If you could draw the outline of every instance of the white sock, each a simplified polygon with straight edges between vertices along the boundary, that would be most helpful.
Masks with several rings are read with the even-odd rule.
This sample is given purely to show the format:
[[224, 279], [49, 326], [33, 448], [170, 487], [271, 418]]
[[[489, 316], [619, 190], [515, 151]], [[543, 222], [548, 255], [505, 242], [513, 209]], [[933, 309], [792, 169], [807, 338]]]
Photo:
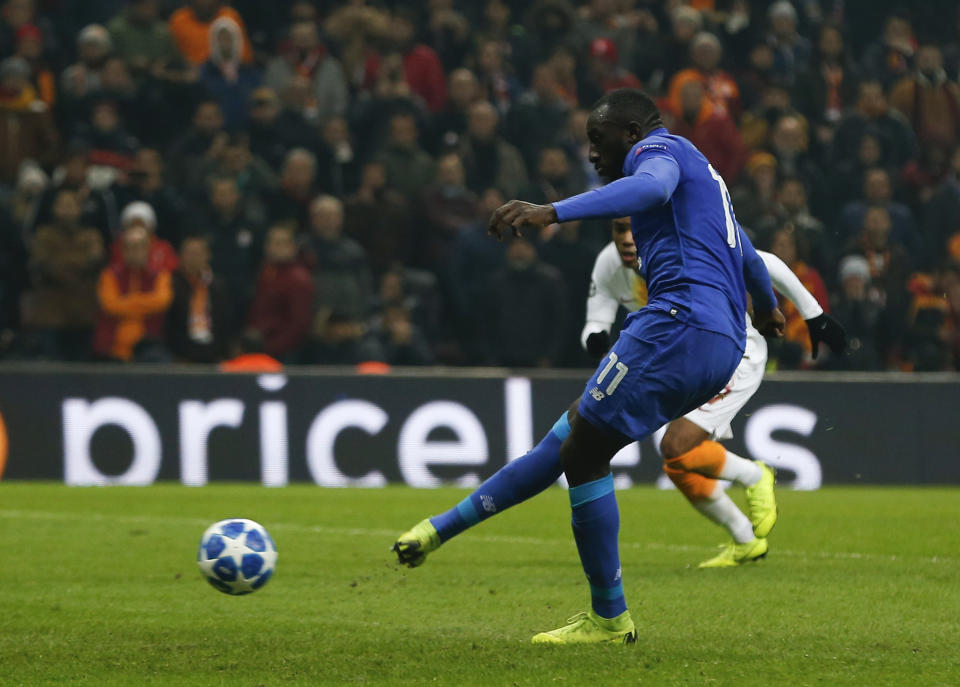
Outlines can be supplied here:
[[694, 507], [710, 520], [726, 529], [736, 543], [740, 544], [752, 541], [754, 537], [752, 525], [747, 517], [718, 485], [713, 497], [706, 499], [701, 499], [693, 502]]
[[763, 473], [759, 465], [754, 461], [738, 456], [727, 449], [724, 466], [717, 477], [723, 479], [735, 482], [743, 486], [751, 486], [757, 483], [761, 478]]

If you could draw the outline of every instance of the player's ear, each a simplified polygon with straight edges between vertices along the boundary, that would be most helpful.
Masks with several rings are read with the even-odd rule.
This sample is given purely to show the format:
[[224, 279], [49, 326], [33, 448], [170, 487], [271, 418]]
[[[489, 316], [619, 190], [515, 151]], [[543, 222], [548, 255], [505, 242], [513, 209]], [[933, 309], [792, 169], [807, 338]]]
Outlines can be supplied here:
[[639, 141], [643, 138], [643, 127], [638, 121], [629, 121], [626, 127], [626, 137], [631, 146]]

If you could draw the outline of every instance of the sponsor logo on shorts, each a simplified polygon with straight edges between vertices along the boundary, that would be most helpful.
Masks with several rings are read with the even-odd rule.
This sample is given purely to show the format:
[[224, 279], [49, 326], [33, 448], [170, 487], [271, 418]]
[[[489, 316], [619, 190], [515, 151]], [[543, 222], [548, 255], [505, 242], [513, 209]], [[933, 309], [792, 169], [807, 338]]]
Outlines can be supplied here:
[[597, 401], [601, 401], [606, 395], [596, 386], [589, 391], [589, 392], [592, 397]]

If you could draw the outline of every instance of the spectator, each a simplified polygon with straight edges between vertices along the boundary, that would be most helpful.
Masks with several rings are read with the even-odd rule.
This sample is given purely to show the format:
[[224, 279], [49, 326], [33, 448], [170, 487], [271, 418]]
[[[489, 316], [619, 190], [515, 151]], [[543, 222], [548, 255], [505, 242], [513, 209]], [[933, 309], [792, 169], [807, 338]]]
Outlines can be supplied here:
[[459, 145], [467, 127], [468, 113], [470, 106], [477, 101], [480, 96], [479, 83], [474, 73], [468, 69], [462, 68], [453, 71], [449, 77], [449, 96], [442, 111], [435, 114], [431, 122], [430, 129], [431, 133], [430, 150], [435, 154], [455, 148]]
[[0, 183], [13, 184], [22, 163], [29, 159], [44, 165], [52, 163], [56, 152], [58, 136], [47, 106], [37, 98], [36, 92], [29, 83], [30, 67], [22, 57], [11, 57], [0, 62]]
[[465, 186], [465, 174], [462, 161], [457, 153], [448, 153], [438, 160], [436, 182], [425, 190], [422, 201], [425, 222], [423, 235], [418, 243], [422, 246], [421, 257], [427, 267], [440, 272], [446, 277], [457, 236], [474, 220], [477, 209], [477, 196]]
[[234, 302], [233, 311], [234, 322], [238, 320], [252, 297], [252, 288], [261, 256], [263, 239], [262, 234], [263, 218], [252, 206], [250, 199], [241, 196], [236, 180], [229, 176], [213, 177], [208, 184], [207, 214], [203, 226], [210, 252], [213, 272], [223, 279]]
[[[817, 270], [800, 259], [797, 245], [796, 234], [792, 227], [786, 227], [775, 232], [771, 240], [770, 251], [788, 265], [804, 286], [817, 300], [826, 312], [830, 311], [828, 293], [822, 277]], [[784, 331], [784, 345], [779, 357], [782, 364], [788, 367], [798, 367], [809, 363], [811, 350], [808, 329], [805, 322], [793, 303], [780, 297], [780, 308], [786, 320]]]
[[496, 209], [505, 202], [503, 194], [497, 188], [490, 188], [481, 193], [478, 211], [473, 221], [456, 238], [452, 263], [453, 268], [456, 309], [461, 316], [460, 329], [469, 354], [476, 363], [482, 362], [482, 353], [477, 349], [481, 339], [482, 324], [476, 314], [483, 311], [486, 295], [486, 288], [491, 277], [505, 267], [504, 253], [501, 244], [490, 240], [488, 229], [489, 218]]
[[384, 164], [378, 161], [372, 161], [364, 165], [358, 190], [345, 201], [344, 234], [359, 243], [366, 254], [371, 273], [380, 275], [396, 262], [408, 264], [413, 232], [413, 220], [409, 204], [405, 196], [387, 186], [387, 174]]
[[540, 151], [557, 139], [566, 125], [569, 113], [569, 106], [562, 97], [553, 70], [546, 64], [541, 64], [534, 68], [531, 89], [520, 96], [507, 115], [504, 128], [504, 137], [521, 152], [528, 168], [533, 169], [536, 165]]
[[562, 277], [566, 299], [565, 304], [561, 304], [567, 314], [561, 349], [555, 364], [565, 367], [590, 367], [594, 362], [585, 353], [580, 346], [579, 335], [583, 329], [585, 321], [585, 304], [590, 290], [591, 276], [597, 252], [585, 242], [580, 234], [582, 224], [578, 221], [559, 224], [555, 233], [539, 245], [539, 253], [544, 262], [558, 270]]
[[515, 238], [508, 243], [506, 254], [507, 268], [492, 277], [487, 288], [487, 302], [482, 320], [485, 324], [483, 334], [490, 363], [511, 367], [550, 367], [558, 362], [565, 343], [563, 337], [566, 332], [565, 286], [561, 275], [556, 269], [539, 261], [534, 244], [523, 238]]
[[190, 128], [173, 145], [172, 156], [175, 162], [175, 176], [186, 181], [186, 188], [200, 188], [202, 180], [200, 170], [204, 168], [204, 164], [214, 161], [219, 157], [229, 138], [224, 128], [224, 117], [219, 104], [213, 100], [203, 100], [195, 109]]
[[947, 334], [949, 325], [950, 305], [946, 297], [947, 290], [939, 283], [941, 275], [916, 273], [908, 280], [908, 290], [911, 294], [904, 339], [905, 361], [905, 369], [929, 372], [947, 370], [952, 352]]
[[418, 131], [415, 119], [410, 113], [401, 113], [393, 116], [389, 124], [389, 142], [381, 157], [387, 172], [388, 186], [408, 196], [418, 195], [433, 179], [435, 170], [433, 159], [420, 148], [418, 141]]
[[943, 56], [938, 46], [926, 44], [917, 51], [916, 68], [912, 76], [906, 76], [895, 85], [890, 95], [891, 106], [904, 115], [912, 127], [922, 145], [930, 145], [951, 148], [960, 141], [960, 88], [954, 80], [950, 80], [943, 66]]
[[878, 80], [887, 88], [903, 77], [907, 76], [912, 66], [916, 49], [916, 41], [911, 24], [907, 18], [897, 13], [886, 18], [881, 41], [871, 44], [865, 51], [863, 61], [867, 75], [871, 78]]
[[624, 65], [630, 65], [634, 63], [633, 52], [636, 41], [635, 27], [631, 26], [626, 17], [623, 4], [604, 0], [590, 0], [581, 7], [579, 20], [575, 29], [579, 44], [589, 46], [598, 39], [610, 41], [615, 47], [619, 62]]
[[620, 88], [640, 88], [641, 84], [637, 77], [628, 70], [620, 65], [619, 51], [615, 43], [608, 38], [596, 38], [589, 45], [588, 67], [586, 77], [578, 85], [578, 90], [585, 103], [593, 103], [607, 92]]
[[578, 109], [570, 113], [565, 131], [559, 142], [560, 146], [564, 149], [571, 163], [571, 171], [577, 187], [583, 189], [590, 189], [595, 188], [601, 184], [601, 180], [590, 160], [590, 142], [586, 133], [586, 124], [589, 114], [588, 110]]
[[333, 196], [320, 195], [310, 204], [310, 233], [304, 246], [305, 260], [314, 275], [315, 291], [313, 304], [321, 320], [335, 312], [352, 321], [363, 322], [369, 315], [372, 303], [372, 280], [363, 248], [354, 240], [343, 235], [344, 211], [342, 202]]
[[870, 269], [867, 261], [862, 255], [849, 255], [841, 261], [839, 269], [840, 293], [834, 300], [833, 314], [844, 326], [847, 334], [848, 354], [837, 360], [845, 369], [858, 370], [882, 370], [882, 358], [879, 350], [878, 335], [882, 311], [881, 294], [870, 285]]
[[475, 64], [474, 70], [478, 77], [483, 97], [493, 105], [500, 114], [505, 114], [509, 110], [514, 99], [520, 91], [520, 85], [508, 65], [504, 60], [503, 49], [498, 40], [486, 38], [479, 41], [477, 47], [474, 60]]
[[830, 239], [837, 239], [833, 236], [828, 236], [824, 224], [813, 216], [809, 209], [805, 184], [799, 177], [786, 177], [780, 183], [777, 190], [772, 214], [754, 225], [757, 231], [757, 242], [767, 246], [778, 227], [791, 227], [795, 234], [798, 253], [801, 259], [821, 272], [832, 266], [833, 253], [830, 247]]
[[651, 82], [665, 85], [669, 83], [675, 73], [686, 65], [690, 54], [690, 49], [693, 39], [703, 29], [703, 18], [699, 10], [690, 6], [680, 5], [673, 10], [671, 16], [670, 38], [661, 54], [649, 58], [654, 62], [640, 72], [649, 71], [652, 75]]
[[210, 57], [202, 66], [200, 76], [208, 94], [219, 103], [227, 129], [236, 129], [244, 127], [248, 119], [248, 102], [251, 94], [261, 83], [261, 74], [251, 67], [240, 63], [240, 53], [242, 46], [242, 36], [239, 25], [230, 17], [220, 17], [211, 24], [209, 37], [210, 45]]
[[568, 0], [537, 0], [529, 10], [525, 26], [530, 33], [532, 54], [544, 60], [558, 45], [570, 45], [573, 41], [572, 31], [576, 20], [575, 10]]
[[125, 60], [131, 71], [138, 75], [146, 75], [154, 68], [167, 63], [176, 57], [176, 49], [167, 26], [159, 17], [158, 0], [130, 0], [126, 8], [115, 16], [107, 26], [113, 47], [114, 54]]
[[569, 47], [562, 45], [557, 45], [552, 52], [546, 64], [552, 72], [558, 95], [571, 108], [579, 107], [579, 102], [577, 78], [577, 56]]
[[6, 0], [0, 10], [0, 55], [6, 56], [12, 54], [17, 40], [17, 33], [25, 26], [36, 26], [41, 30], [43, 41], [53, 55], [56, 51], [53, 28], [46, 19], [37, 15], [35, 8], [35, 0]]
[[446, 72], [450, 72], [462, 66], [470, 46], [471, 34], [471, 27], [464, 15], [451, 8], [452, 3], [446, 3], [434, 2], [429, 9], [429, 17], [426, 28], [427, 34], [427, 43], [434, 48]]
[[122, 263], [109, 265], [101, 274], [97, 290], [100, 309], [94, 340], [94, 351], [105, 358], [126, 361], [133, 360], [135, 348], [142, 349], [146, 346], [158, 347], [163, 338], [164, 314], [169, 307], [173, 297], [170, 272], [154, 270], [149, 263], [151, 252], [151, 235], [143, 223], [133, 223], [122, 235]]
[[405, 79], [413, 93], [422, 98], [428, 110], [433, 113], [441, 111], [446, 99], [446, 85], [444, 71], [436, 52], [430, 47], [415, 41], [415, 13], [405, 9], [396, 9], [392, 15], [391, 35], [394, 45], [402, 56]]
[[194, 65], [201, 65], [209, 59], [211, 46], [210, 30], [216, 19], [228, 18], [234, 21], [239, 28], [243, 42], [241, 61], [249, 64], [254, 57], [243, 20], [233, 8], [223, 5], [221, 0], [188, 0], [186, 5], [173, 12], [169, 20], [169, 30], [181, 55]]
[[283, 364], [263, 351], [263, 339], [257, 332], [249, 331], [239, 338], [232, 348], [231, 353], [232, 357], [219, 365], [220, 371], [231, 373], [241, 372], [250, 373], [276, 373], [283, 370]]
[[119, 218], [116, 211], [116, 198], [109, 188], [104, 189], [90, 181], [96, 178], [96, 172], [91, 168], [89, 156], [90, 152], [84, 145], [74, 144], [67, 149], [61, 164], [51, 174], [52, 182], [43, 193], [35, 216], [38, 223], [43, 223], [50, 220], [56, 193], [63, 188], [77, 191], [82, 207], [82, 215], [81, 224], [99, 229], [106, 245], [112, 241], [114, 235], [119, 229]]
[[384, 361], [391, 365], [416, 366], [433, 364], [433, 354], [424, 334], [412, 320], [409, 310], [401, 306], [388, 306], [380, 316], [376, 332]]
[[282, 93], [289, 89], [295, 77], [300, 76], [309, 80], [311, 88], [311, 108], [315, 110], [317, 119], [325, 121], [332, 116], [341, 116], [346, 113], [348, 97], [346, 78], [341, 64], [320, 41], [316, 25], [312, 22], [297, 22], [290, 27], [288, 40], [280, 55], [269, 61], [264, 82], [276, 93]]
[[175, 245], [179, 245], [186, 210], [185, 203], [179, 192], [165, 177], [165, 166], [160, 151], [154, 148], [143, 147], [136, 152], [132, 165], [126, 176], [126, 183], [119, 187], [116, 192], [120, 205], [124, 207], [135, 201], [145, 202], [156, 211], [158, 227], [157, 236]]
[[718, 109], [707, 99], [703, 82], [692, 78], [682, 87], [680, 95], [680, 110], [673, 113], [676, 117], [671, 128], [671, 132], [689, 139], [704, 155], [724, 179], [732, 183], [737, 179], [745, 157], [745, 150], [738, 130], [728, 114], [724, 110]]
[[776, 215], [777, 163], [776, 158], [767, 151], [756, 151], [749, 155], [745, 165], [745, 177], [730, 190], [738, 221], [746, 228], [762, 227]]
[[294, 148], [288, 152], [281, 171], [279, 187], [267, 197], [267, 215], [273, 223], [294, 221], [296, 228], [307, 227], [308, 207], [316, 192], [317, 158], [313, 153], [304, 148]]
[[319, 160], [329, 157], [329, 151], [325, 149], [315, 129], [298, 113], [283, 107], [280, 100], [271, 88], [261, 87], [252, 92], [250, 103], [250, 119], [248, 127], [250, 149], [253, 155], [262, 159], [274, 170], [280, 169], [288, 152], [295, 147], [305, 147], [316, 155]]
[[482, 22], [476, 31], [483, 40], [495, 41], [499, 44], [501, 54], [509, 56], [511, 65], [522, 82], [529, 83], [534, 62], [533, 44], [526, 28], [522, 24], [514, 23], [511, 16], [512, 12], [511, 4], [502, 0], [486, 0], [483, 4]]
[[881, 83], [875, 80], [866, 80], [861, 82], [855, 111], [849, 114], [841, 121], [834, 140], [834, 161], [839, 162], [856, 158], [861, 138], [866, 131], [873, 131], [879, 137], [884, 154], [884, 164], [891, 164], [898, 169], [915, 156], [915, 138], [909, 124], [902, 114], [890, 108]]
[[826, 201], [825, 197], [826, 191], [822, 171], [809, 152], [809, 132], [806, 120], [797, 115], [783, 115], [776, 123], [771, 133], [770, 140], [771, 151], [776, 157], [780, 175], [797, 176], [801, 178], [809, 191], [810, 204], [816, 214], [824, 212]]
[[788, 0], [779, 0], [769, 6], [768, 15], [770, 31], [766, 40], [774, 52], [773, 73], [785, 84], [792, 84], [797, 74], [807, 69], [812, 53], [810, 41], [797, 32], [797, 11]]
[[375, 46], [385, 41], [392, 29], [391, 18], [385, 13], [376, 8], [359, 5], [346, 5], [335, 10], [331, 13], [324, 24], [325, 33], [341, 46], [341, 59], [351, 87], [356, 90], [368, 90], [373, 87], [376, 77], [377, 65], [380, 58]]
[[681, 109], [681, 93], [684, 85], [691, 81], [698, 81], [703, 84], [706, 99], [718, 113], [724, 113], [735, 121], [739, 119], [741, 109], [739, 89], [731, 75], [719, 68], [722, 56], [722, 45], [716, 36], [707, 32], [701, 32], [692, 40], [690, 56], [691, 67], [680, 71], [671, 80], [669, 90], [669, 100], [671, 108], [675, 112]]
[[950, 242], [960, 235], [960, 147], [956, 147], [952, 154], [948, 171], [925, 207], [921, 218], [922, 224], [923, 242], [926, 248], [924, 264], [929, 267], [936, 266], [941, 262]]
[[466, 171], [466, 182], [468, 187], [475, 192], [494, 186], [503, 190], [506, 196], [515, 197], [527, 183], [527, 175], [523, 160], [518, 150], [497, 134], [498, 115], [496, 109], [487, 102], [479, 102], [470, 107], [468, 125], [468, 134], [462, 143], [460, 152]]
[[537, 168], [537, 176], [533, 184], [522, 195], [527, 201], [541, 204], [552, 203], [576, 194], [582, 190], [571, 172], [569, 160], [564, 150], [558, 147], [545, 147], [540, 153]]
[[141, 201], [136, 201], [124, 207], [121, 217], [121, 235], [113, 244], [111, 249], [110, 262], [111, 266], [123, 266], [125, 258], [125, 236], [128, 229], [137, 226], [141, 227], [147, 232], [148, 240], [147, 268], [156, 273], [166, 272], [170, 273], [178, 267], [178, 256], [171, 243], [156, 236], [157, 224], [156, 214], [150, 205]]
[[360, 184], [359, 158], [345, 117], [335, 116], [327, 120], [323, 127], [322, 134], [322, 143], [318, 148], [318, 160], [332, 160], [325, 165], [330, 171], [330, 179], [329, 188], [339, 196], [352, 191]]
[[793, 92], [793, 99], [799, 111], [816, 126], [828, 125], [833, 126], [838, 124], [843, 114], [854, 102], [859, 73], [845, 46], [843, 35], [838, 27], [831, 25], [821, 27], [817, 53], [808, 69], [799, 74]]
[[199, 170], [201, 177], [205, 179], [211, 176], [230, 176], [237, 180], [241, 193], [252, 200], [259, 201], [275, 190], [279, 182], [277, 175], [265, 161], [253, 155], [250, 149], [249, 135], [236, 132], [226, 136], [226, 141], [215, 158], [205, 160]]
[[110, 169], [111, 179], [132, 166], [135, 153], [139, 146], [138, 140], [126, 129], [115, 101], [104, 98], [91, 106], [89, 122], [79, 127], [76, 133], [76, 141], [89, 149], [90, 161], [93, 165]]
[[91, 24], [82, 29], [77, 36], [77, 52], [78, 62], [66, 68], [62, 74], [60, 90], [65, 97], [75, 100], [81, 100], [102, 91], [102, 70], [110, 54], [112, 47], [110, 35], [106, 28], [98, 24]]
[[199, 363], [213, 363], [224, 359], [227, 354], [231, 323], [230, 304], [230, 295], [223, 281], [210, 268], [210, 248], [205, 238], [193, 236], [186, 238], [181, 246], [180, 267], [172, 276], [173, 299], [166, 317], [165, 329], [168, 348], [177, 360]]
[[44, 59], [44, 52], [43, 35], [39, 28], [30, 23], [19, 28], [16, 33], [16, 47], [15, 56], [23, 58], [30, 67], [30, 83], [35, 90], [38, 99], [46, 104], [48, 108], [55, 105], [57, 92], [56, 79], [53, 73], [48, 67]]
[[907, 249], [911, 255], [920, 256], [923, 251], [912, 213], [906, 205], [893, 200], [893, 188], [889, 173], [882, 168], [871, 168], [864, 176], [862, 198], [849, 203], [842, 209], [841, 218], [843, 233], [848, 241], [858, 233], [863, 224], [864, 217], [869, 207], [881, 207], [887, 210], [892, 222], [891, 238], [894, 242]]
[[38, 353], [45, 358], [73, 360], [84, 359], [90, 352], [92, 334], [97, 312], [96, 277], [104, 261], [104, 246], [98, 230], [81, 225], [82, 208], [77, 191], [62, 188], [56, 195], [53, 208], [53, 222], [38, 228], [30, 245], [29, 264], [31, 287], [24, 296], [22, 307], [22, 326], [31, 331]]
[[267, 233], [265, 248], [265, 260], [257, 282], [256, 290], [249, 316], [248, 329], [263, 338], [263, 352], [282, 361], [295, 360], [311, 328], [314, 287], [309, 271], [297, 260], [297, 248], [294, 229], [287, 225], [274, 225]]

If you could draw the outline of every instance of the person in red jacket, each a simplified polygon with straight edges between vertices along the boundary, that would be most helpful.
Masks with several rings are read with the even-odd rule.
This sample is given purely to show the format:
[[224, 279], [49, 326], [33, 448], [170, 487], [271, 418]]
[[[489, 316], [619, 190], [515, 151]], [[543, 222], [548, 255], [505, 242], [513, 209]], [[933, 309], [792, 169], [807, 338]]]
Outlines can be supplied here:
[[672, 133], [689, 139], [703, 154], [729, 185], [735, 182], [744, 162], [746, 152], [738, 129], [728, 114], [716, 108], [705, 96], [704, 84], [697, 80], [690, 80], [682, 88], [680, 94], [680, 110], [671, 112], [675, 119], [670, 129]]
[[297, 259], [298, 250], [293, 227], [286, 225], [274, 225], [266, 236], [264, 265], [259, 276], [255, 293], [249, 316], [248, 329], [262, 337], [264, 352], [276, 358], [287, 359], [294, 357], [306, 338], [311, 328], [313, 313], [314, 284], [310, 273]]
[[391, 32], [395, 46], [402, 56], [405, 80], [411, 91], [422, 98], [431, 114], [442, 110], [446, 100], [446, 83], [443, 67], [435, 51], [431, 47], [415, 41], [416, 15], [407, 9], [399, 9], [394, 13], [391, 28]]
[[170, 272], [154, 270], [149, 264], [150, 235], [142, 225], [134, 225], [124, 231], [122, 238], [123, 262], [119, 265], [110, 264], [101, 274], [97, 290], [100, 311], [94, 339], [94, 350], [103, 357], [126, 361], [133, 359], [134, 348], [144, 340], [158, 341], [162, 339], [164, 328], [164, 315], [173, 298]]
[[[147, 263], [150, 269], [156, 272], [166, 271], [171, 272], [175, 271], [179, 265], [179, 256], [171, 243], [156, 236], [157, 219], [155, 211], [151, 205], [142, 201], [135, 201], [125, 206], [121, 214], [121, 226], [123, 231], [135, 226], [139, 226], [145, 229], [149, 238], [149, 246]], [[124, 262], [124, 239], [122, 235], [113, 242], [111, 249], [110, 260], [110, 266], [121, 266]]]

